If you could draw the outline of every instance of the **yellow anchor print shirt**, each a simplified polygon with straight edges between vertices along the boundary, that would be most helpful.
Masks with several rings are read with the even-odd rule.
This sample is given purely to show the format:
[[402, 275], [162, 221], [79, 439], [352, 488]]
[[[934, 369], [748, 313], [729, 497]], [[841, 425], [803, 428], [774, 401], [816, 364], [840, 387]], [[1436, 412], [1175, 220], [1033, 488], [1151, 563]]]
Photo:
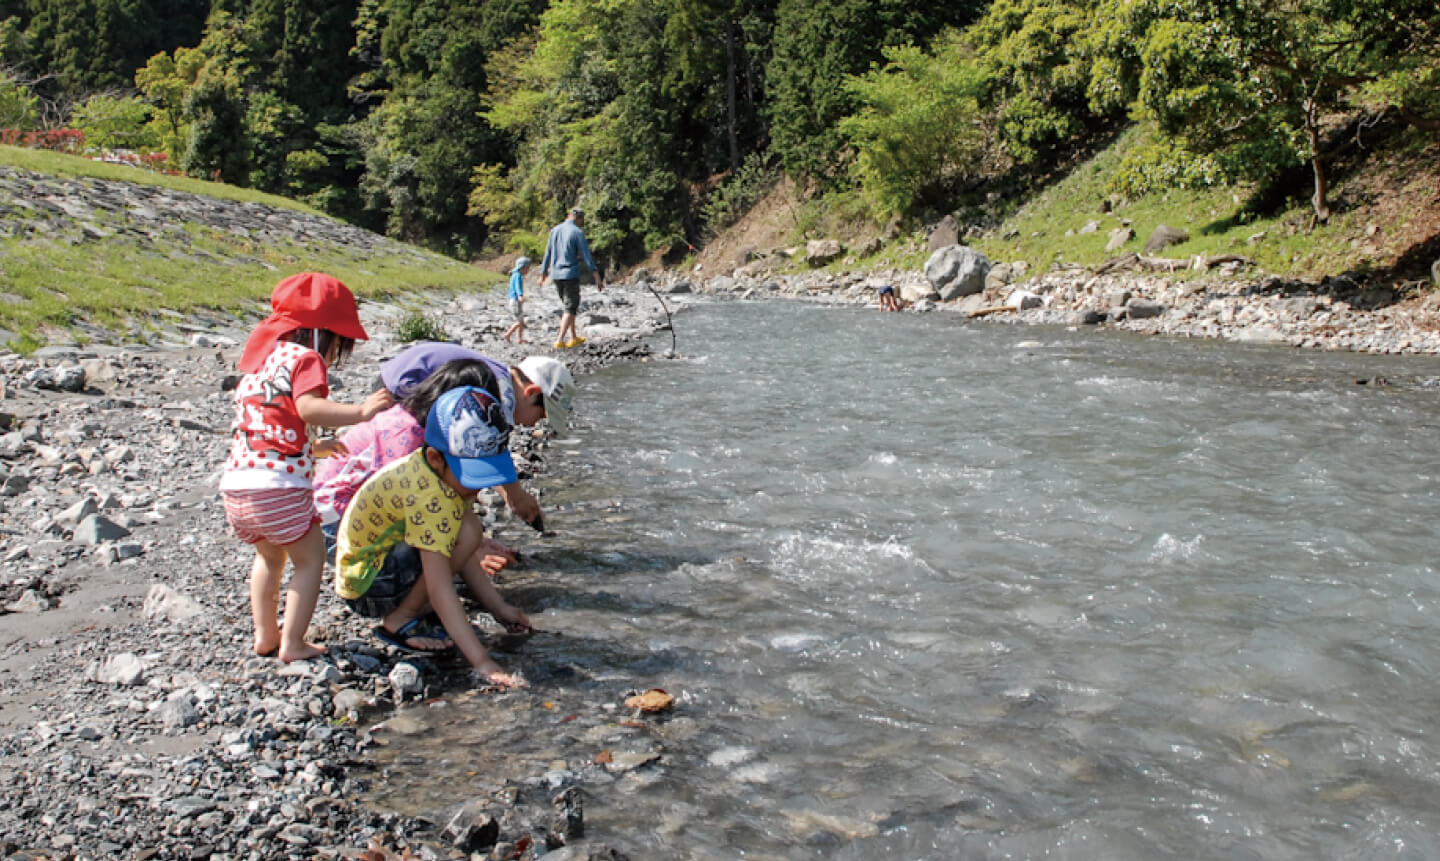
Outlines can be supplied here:
[[372, 584], [390, 550], [401, 540], [418, 550], [429, 550], [449, 558], [457, 541], [466, 502], [441, 480], [425, 460], [422, 448], [382, 468], [368, 479], [357, 492], [344, 514], [338, 530], [336, 590], [341, 597], [351, 599], [364, 595]]

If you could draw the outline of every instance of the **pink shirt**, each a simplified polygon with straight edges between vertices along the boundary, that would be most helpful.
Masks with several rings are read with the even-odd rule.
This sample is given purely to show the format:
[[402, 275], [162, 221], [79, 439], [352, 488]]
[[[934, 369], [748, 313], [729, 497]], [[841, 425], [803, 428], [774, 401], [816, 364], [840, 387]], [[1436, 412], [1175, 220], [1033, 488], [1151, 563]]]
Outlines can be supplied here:
[[325, 524], [338, 522], [359, 488], [370, 476], [389, 463], [401, 459], [420, 447], [424, 439], [423, 427], [400, 404], [396, 404], [366, 422], [355, 425], [339, 438], [349, 451], [348, 456], [325, 458], [318, 462], [315, 479], [315, 504]]

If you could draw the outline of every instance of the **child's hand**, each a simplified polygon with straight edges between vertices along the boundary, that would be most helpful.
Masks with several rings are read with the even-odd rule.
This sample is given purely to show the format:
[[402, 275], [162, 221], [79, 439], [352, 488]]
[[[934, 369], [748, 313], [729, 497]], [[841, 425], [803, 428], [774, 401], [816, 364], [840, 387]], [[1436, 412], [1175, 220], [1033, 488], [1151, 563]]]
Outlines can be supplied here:
[[327, 438], [314, 441], [311, 445], [312, 456], [317, 459], [333, 457], [345, 457], [349, 455], [348, 449], [340, 440]]
[[506, 627], [507, 631], [512, 634], [533, 633], [534, 629], [527, 615], [522, 611], [506, 603], [504, 607], [491, 614], [495, 619]]
[[481, 568], [493, 578], [508, 565], [516, 560], [514, 551], [494, 539], [484, 538], [479, 551], [481, 555]]
[[388, 408], [394, 404], [394, 398], [388, 390], [382, 388], [371, 393], [361, 404], [362, 420], [368, 420], [380, 412]]
[[484, 668], [475, 668], [471, 670], [472, 678], [482, 686], [497, 686], [505, 688], [524, 688], [529, 687], [528, 682], [519, 673], [507, 673], [496, 665], [496, 669], [492, 670]]

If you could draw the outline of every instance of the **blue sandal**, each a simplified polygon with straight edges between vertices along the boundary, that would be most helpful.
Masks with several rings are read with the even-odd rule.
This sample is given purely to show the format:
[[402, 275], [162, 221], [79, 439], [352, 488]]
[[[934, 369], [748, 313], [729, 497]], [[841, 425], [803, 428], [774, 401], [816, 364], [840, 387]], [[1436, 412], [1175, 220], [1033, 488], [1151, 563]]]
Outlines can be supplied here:
[[423, 648], [411, 645], [410, 640], [425, 639], [444, 640], [449, 639], [443, 628], [438, 631], [427, 625], [428, 617], [421, 616], [411, 620], [396, 631], [392, 632], [385, 628], [383, 624], [376, 626], [373, 633], [375, 637], [388, 645], [408, 654], [421, 655], [434, 655], [443, 654], [453, 651], [455, 647], [453, 643], [437, 648]]

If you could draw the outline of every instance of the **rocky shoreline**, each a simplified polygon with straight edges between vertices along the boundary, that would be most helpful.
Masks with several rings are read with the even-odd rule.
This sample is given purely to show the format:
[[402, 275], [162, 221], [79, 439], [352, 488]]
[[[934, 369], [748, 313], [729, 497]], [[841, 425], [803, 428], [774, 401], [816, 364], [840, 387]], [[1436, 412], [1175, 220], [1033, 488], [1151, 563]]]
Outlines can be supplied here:
[[[7, 567], [0, 602], [0, 855], [22, 858], [390, 858], [406, 851], [423, 858], [619, 858], [623, 849], [584, 841], [583, 797], [625, 770], [647, 768], [659, 756], [636, 751], [600, 761], [573, 753], [530, 773], [496, 773], [462, 805], [421, 817], [382, 811], [366, 800], [385, 777], [372, 755], [418, 702], [470, 694], [463, 666], [403, 658], [378, 645], [326, 590], [311, 630], [331, 651], [324, 659], [287, 665], [249, 655], [248, 549], [227, 534], [214, 483], [228, 441], [231, 401], [224, 389], [250, 321], [213, 315], [174, 321], [151, 347], [51, 345], [30, 358], [0, 353], [0, 550]], [[583, 430], [583, 374], [617, 361], [649, 359], [667, 319], [645, 287], [654, 287], [678, 314], [692, 292], [733, 299], [783, 299], [847, 305], [874, 305], [876, 285], [894, 283], [917, 311], [965, 313], [986, 321], [1109, 326], [1145, 333], [1384, 353], [1440, 354], [1440, 301], [1356, 292], [1339, 279], [1309, 287], [1224, 273], [1186, 279], [1059, 269], [1031, 278], [995, 267], [983, 289], [958, 301], [942, 301], [924, 272], [749, 274], [702, 279], [670, 272], [598, 293], [586, 288], [582, 328], [590, 343], [561, 355], [582, 380], [579, 422]], [[499, 292], [441, 297], [431, 311], [454, 339], [511, 362], [525, 353], [498, 338], [509, 322]], [[481, 692], [503, 711], [538, 713], [564, 697], [539, 648], [487, 628], [503, 662], [541, 681], [532, 690]], [[338, 398], [353, 401], [367, 392], [379, 361], [402, 348], [393, 335], [404, 309], [367, 301], [361, 312], [373, 337], [336, 376]], [[617, 685], [609, 702], [572, 696], [569, 733], [605, 733], [631, 691]], [[537, 432], [513, 440], [521, 475], [544, 494], [549, 437]], [[485, 517], [500, 538], [523, 549], [530, 534], [492, 497], [483, 499]], [[532, 290], [530, 338], [542, 343], [559, 308], [549, 290]]]
[[[587, 773], [607, 767], [581, 761], [529, 774], [496, 774], [464, 804], [423, 819], [371, 809], [364, 799], [384, 778], [368, 757], [410, 703], [469, 691], [469, 675], [462, 665], [405, 658], [377, 644], [365, 621], [348, 613], [326, 586], [310, 632], [330, 649], [323, 659], [287, 665], [249, 653], [248, 548], [227, 534], [215, 486], [233, 411], [226, 383], [250, 323], [219, 316], [176, 321], [153, 347], [49, 346], [31, 357], [0, 354], [0, 550], [7, 568], [0, 599], [0, 857], [61, 859], [116, 858], [247, 859], [364, 857], [487, 858], [623, 858], [609, 846], [584, 843], [581, 794]], [[618, 360], [645, 360], [664, 317], [648, 293], [586, 291], [588, 344], [560, 355], [583, 381], [577, 420], [584, 432], [583, 374]], [[449, 296], [431, 310], [451, 338], [513, 363], [526, 353], [498, 338], [509, 322], [498, 293]], [[372, 337], [335, 375], [337, 399], [358, 401], [376, 378], [378, 362], [403, 347], [392, 336], [404, 310], [367, 301], [361, 311]], [[481, 612], [476, 618], [507, 665], [543, 681], [530, 690], [484, 692], [516, 710], [540, 709], [546, 668]], [[521, 477], [544, 491], [549, 432], [534, 432], [512, 440]], [[492, 495], [482, 498], [484, 517], [498, 537], [522, 550], [533, 535]], [[558, 302], [538, 289], [530, 302], [532, 341], [554, 333]], [[596, 703], [583, 723], [612, 721], [627, 691], [617, 688], [614, 703]]]
[[[654, 278], [657, 289], [756, 298], [771, 296], [878, 307], [876, 288], [884, 283], [894, 285], [913, 312], [951, 312], [992, 322], [1073, 326], [1106, 326], [1142, 334], [1285, 345], [1307, 349], [1344, 350], [1377, 354], [1440, 355], [1440, 260], [1433, 267], [1432, 282], [1413, 282], [1403, 291], [1388, 287], [1366, 287], [1343, 275], [1312, 283], [1252, 274], [1239, 260], [1210, 265], [1205, 261], [1168, 261], [1131, 254], [1099, 267], [1062, 266], [1032, 275], [1024, 263], [991, 263], [983, 259], [966, 272], [959, 263], [948, 273], [933, 257], [924, 270], [885, 270], [833, 273], [822, 270], [794, 273], [792, 260], [785, 256], [765, 256], [726, 275], [708, 277], [667, 272]], [[1179, 271], [1162, 274], [1143, 270], [1179, 265]], [[937, 253], [957, 249], [978, 255], [962, 245], [936, 249]], [[955, 287], [968, 274], [972, 282], [962, 289]]]

